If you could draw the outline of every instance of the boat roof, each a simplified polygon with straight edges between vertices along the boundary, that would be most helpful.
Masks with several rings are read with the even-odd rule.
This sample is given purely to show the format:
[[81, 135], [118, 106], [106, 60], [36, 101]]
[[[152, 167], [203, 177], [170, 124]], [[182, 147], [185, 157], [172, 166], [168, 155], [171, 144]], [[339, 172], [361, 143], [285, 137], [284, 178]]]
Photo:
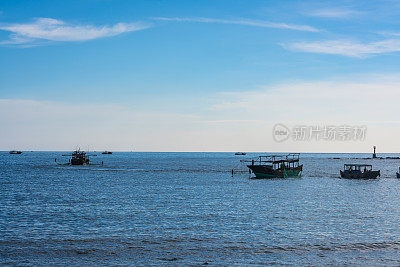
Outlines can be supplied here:
[[368, 164], [344, 164], [344, 166], [348, 166], [363, 167], [372, 167], [372, 165]]
[[251, 161], [258, 162], [266, 163], [277, 164], [287, 162], [291, 163], [294, 162], [299, 162], [299, 159], [300, 153], [290, 153], [286, 155], [261, 155], [256, 158], [254, 158], [249, 160], [245, 160], [242, 162], [253, 162]]

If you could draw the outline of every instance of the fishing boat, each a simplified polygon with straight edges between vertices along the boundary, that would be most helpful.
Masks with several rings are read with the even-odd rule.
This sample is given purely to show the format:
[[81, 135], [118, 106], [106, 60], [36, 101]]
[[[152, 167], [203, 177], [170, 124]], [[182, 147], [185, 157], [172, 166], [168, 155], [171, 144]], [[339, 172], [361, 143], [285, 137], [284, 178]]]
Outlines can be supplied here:
[[13, 150], [8, 153], [10, 154], [22, 154], [22, 151], [19, 151]]
[[102, 154], [111, 154], [113, 153], [109, 151], [106, 151], [102, 152]]
[[[90, 156], [97, 156], [95, 155], [90, 155], [85, 152], [79, 149], [77, 150], [72, 152], [72, 154], [63, 155], [61, 156], [66, 156], [71, 157], [71, 158], [68, 163], [62, 164], [59, 165], [103, 165], [103, 162], [100, 163], [102, 164], [94, 164], [90, 163]], [[55, 159], [56, 164], [57, 163], [57, 159]]]
[[250, 164], [246, 165], [254, 174], [258, 178], [280, 178], [297, 177], [301, 176], [303, 165], [299, 165], [299, 153], [291, 153], [287, 155], [277, 155], [259, 156], [255, 159], [243, 161]]
[[246, 155], [246, 153], [244, 152], [236, 152], [235, 155]]
[[372, 170], [372, 165], [362, 164], [344, 164], [344, 171], [340, 170], [340, 174], [342, 178], [353, 179], [374, 179], [380, 176], [380, 170], [376, 171]]

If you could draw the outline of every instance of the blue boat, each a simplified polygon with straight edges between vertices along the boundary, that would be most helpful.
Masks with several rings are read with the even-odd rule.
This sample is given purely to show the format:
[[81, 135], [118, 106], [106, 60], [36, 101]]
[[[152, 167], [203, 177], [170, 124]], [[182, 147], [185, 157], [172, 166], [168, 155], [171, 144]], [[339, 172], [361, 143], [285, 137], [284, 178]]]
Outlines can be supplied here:
[[342, 178], [353, 179], [374, 179], [380, 176], [380, 170], [376, 171], [372, 171], [372, 165], [360, 164], [345, 164], [344, 167], [344, 171], [340, 170], [340, 174]]

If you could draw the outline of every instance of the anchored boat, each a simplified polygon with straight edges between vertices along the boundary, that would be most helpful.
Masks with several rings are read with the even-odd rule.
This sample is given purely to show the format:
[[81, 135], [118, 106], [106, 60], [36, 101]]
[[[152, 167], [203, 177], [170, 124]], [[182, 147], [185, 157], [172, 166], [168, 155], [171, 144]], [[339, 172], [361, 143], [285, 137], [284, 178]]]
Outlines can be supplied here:
[[299, 165], [299, 153], [291, 153], [287, 155], [278, 155], [260, 156], [256, 159], [243, 161], [250, 164], [246, 166], [255, 174], [256, 178], [280, 178], [297, 177], [301, 176], [303, 165]]
[[10, 154], [22, 154], [22, 151], [17, 151], [13, 150], [8, 153]]
[[355, 179], [374, 179], [380, 176], [380, 170], [374, 171], [372, 169], [372, 165], [360, 164], [345, 164], [344, 166], [344, 170], [342, 171], [341, 169], [340, 174], [342, 178]]
[[[68, 163], [62, 164], [59, 165], [103, 165], [103, 162], [100, 163], [102, 164], [94, 164], [90, 163], [89, 155], [90, 156], [97, 156], [95, 155], [90, 155], [85, 152], [79, 149], [75, 151], [68, 155], [61, 155], [63, 156], [67, 156], [71, 157], [71, 158]], [[57, 159], [55, 159], [56, 164], [57, 163]]]

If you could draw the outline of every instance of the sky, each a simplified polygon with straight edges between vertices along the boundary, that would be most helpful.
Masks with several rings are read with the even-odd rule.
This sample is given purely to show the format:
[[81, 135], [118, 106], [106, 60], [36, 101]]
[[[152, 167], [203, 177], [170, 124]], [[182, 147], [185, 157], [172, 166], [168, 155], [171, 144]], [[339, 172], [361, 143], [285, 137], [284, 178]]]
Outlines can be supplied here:
[[[398, 106], [400, 94], [400, 2], [392, 0], [372, 1], [281, 1], [215, 0], [155, 1], [98, 0], [44, 1], [0, 0], [0, 150], [72, 150], [78, 147], [94, 150], [133, 151], [220, 151], [275, 152], [369, 152], [375, 144], [379, 152], [400, 152]], [[298, 126], [362, 126], [367, 128], [365, 139], [348, 141], [328, 140], [288, 140], [284, 142], [275, 142], [273, 129], [277, 123], [291, 129]]]

